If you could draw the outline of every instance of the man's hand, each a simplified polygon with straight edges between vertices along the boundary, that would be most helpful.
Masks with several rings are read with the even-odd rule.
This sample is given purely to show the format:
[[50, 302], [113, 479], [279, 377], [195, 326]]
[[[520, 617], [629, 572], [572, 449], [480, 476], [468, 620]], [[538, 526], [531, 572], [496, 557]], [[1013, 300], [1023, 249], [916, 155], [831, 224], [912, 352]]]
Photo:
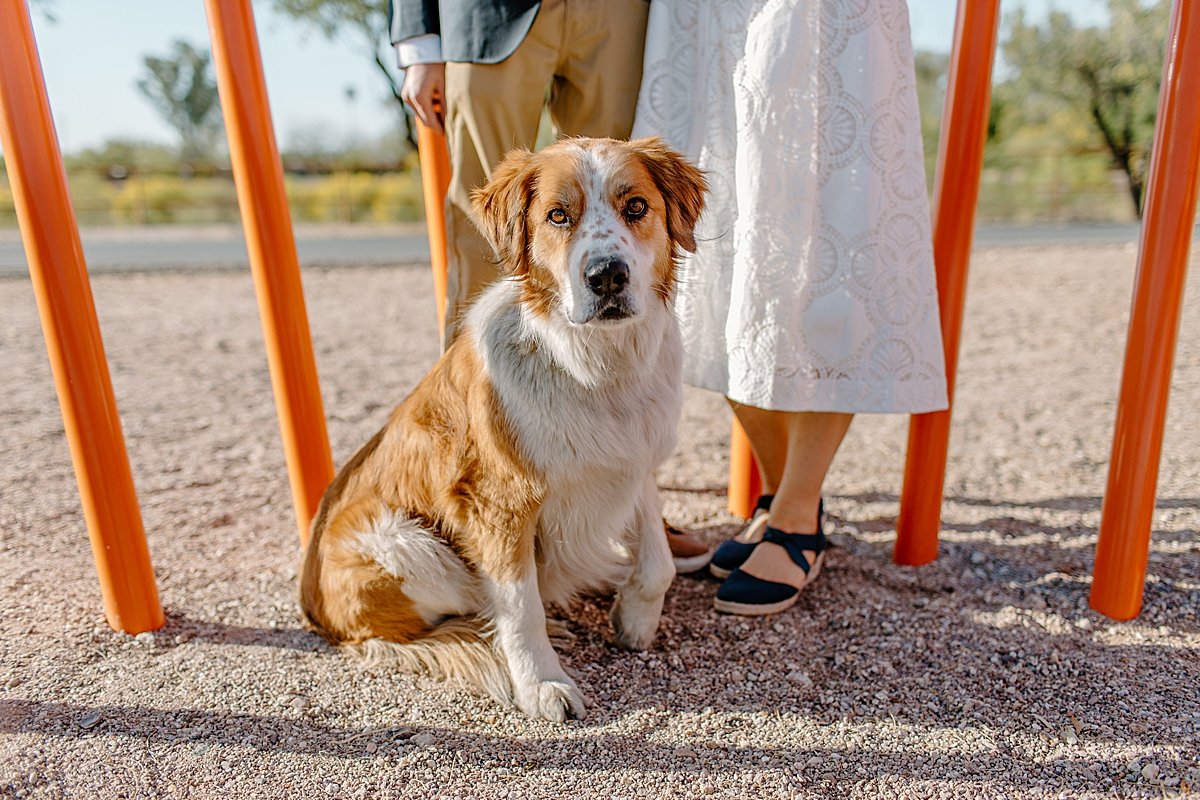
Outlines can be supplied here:
[[438, 133], [443, 133], [444, 86], [445, 82], [445, 65], [441, 63], [414, 64], [406, 68], [401, 93], [402, 98], [413, 110], [423, 124]]

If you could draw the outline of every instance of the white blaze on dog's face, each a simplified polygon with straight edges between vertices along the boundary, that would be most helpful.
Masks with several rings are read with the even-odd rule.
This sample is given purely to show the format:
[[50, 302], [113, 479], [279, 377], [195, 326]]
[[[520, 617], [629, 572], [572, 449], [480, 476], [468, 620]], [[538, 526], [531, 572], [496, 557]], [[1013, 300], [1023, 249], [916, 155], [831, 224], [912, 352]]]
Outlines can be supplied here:
[[617, 324], [643, 313], [652, 285], [666, 276], [655, 275], [657, 256], [665, 251], [667, 241], [665, 203], [644, 164], [617, 144], [602, 143], [587, 147], [571, 141], [541, 165], [528, 213], [531, 231], [530, 256], [535, 266], [545, 271], [556, 286], [560, 306], [571, 324]]
[[675, 288], [675, 245], [694, 252], [692, 231], [703, 205], [705, 182], [700, 172], [655, 138], [626, 142], [603, 139], [566, 139], [538, 153], [514, 150], [498, 167], [488, 185], [475, 193], [475, 209], [482, 228], [499, 254], [502, 267], [521, 282], [525, 303], [540, 314], [562, 313], [572, 325], [614, 326], [638, 318], [651, 302], [669, 300]]

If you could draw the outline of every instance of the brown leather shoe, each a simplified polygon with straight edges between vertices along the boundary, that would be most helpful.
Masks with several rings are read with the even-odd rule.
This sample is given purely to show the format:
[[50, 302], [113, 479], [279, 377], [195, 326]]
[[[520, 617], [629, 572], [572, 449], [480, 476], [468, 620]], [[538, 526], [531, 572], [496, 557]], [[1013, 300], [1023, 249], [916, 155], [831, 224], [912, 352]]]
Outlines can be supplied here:
[[712, 550], [695, 534], [683, 531], [674, 527], [664, 520], [664, 529], [677, 574], [692, 573], [703, 569], [709, 562], [712, 556]]

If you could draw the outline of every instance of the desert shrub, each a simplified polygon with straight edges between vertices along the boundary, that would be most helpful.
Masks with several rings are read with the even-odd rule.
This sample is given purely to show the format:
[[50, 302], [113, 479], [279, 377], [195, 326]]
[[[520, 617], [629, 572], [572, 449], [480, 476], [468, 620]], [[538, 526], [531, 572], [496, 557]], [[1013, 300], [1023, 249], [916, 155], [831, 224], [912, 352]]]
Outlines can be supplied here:
[[16, 226], [16, 219], [12, 196], [7, 178], [7, 174], [0, 172], [0, 226]]
[[318, 177], [289, 177], [286, 182], [288, 198], [294, 219], [298, 222], [396, 222], [423, 219], [423, 206], [419, 181], [414, 178], [410, 171], [379, 175], [364, 173], [339, 173]]
[[77, 220], [80, 225], [106, 225], [113, 223], [112, 207], [116, 192], [115, 187], [101, 175], [93, 171], [83, 171], [68, 175], [68, 187]]
[[397, 222], [418, 221], [424, 219], [424, 205], [421, 185], [418, 177], [412, 171], [378, 176], [378, 190], [371, 208], [371, 219], [377, 222]]
[[113, 215], [116, 222], [138, 224], [156, 224], [178, 222], [179, 213], [187, 202], [188, 192], [183, 180], [175, 176], [135, 176], [121, 182], [119, 190], [113, 202]]

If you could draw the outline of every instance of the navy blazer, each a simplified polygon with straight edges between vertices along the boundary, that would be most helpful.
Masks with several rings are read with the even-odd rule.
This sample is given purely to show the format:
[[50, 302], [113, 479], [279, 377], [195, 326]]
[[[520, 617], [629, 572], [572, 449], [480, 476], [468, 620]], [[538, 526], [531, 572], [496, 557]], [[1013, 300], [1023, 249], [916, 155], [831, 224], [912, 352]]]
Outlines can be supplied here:
[[393, 44], [419, 35], [440, 34], [442, 57], [447, 62], [496, 63], [504, 60], [514, 52], [530, 30], [540, 5], [539, 0], [389, 0], [390, 37]]

